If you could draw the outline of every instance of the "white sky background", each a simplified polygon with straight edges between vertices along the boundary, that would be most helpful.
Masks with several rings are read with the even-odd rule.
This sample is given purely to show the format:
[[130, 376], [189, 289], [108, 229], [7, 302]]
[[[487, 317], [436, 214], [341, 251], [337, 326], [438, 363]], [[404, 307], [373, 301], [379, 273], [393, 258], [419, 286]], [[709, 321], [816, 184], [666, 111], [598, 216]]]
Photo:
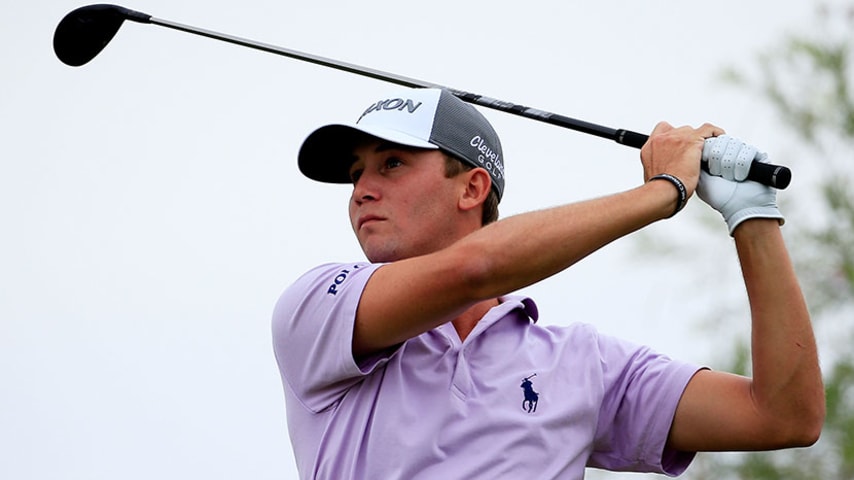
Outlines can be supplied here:
[[[70, 69], [52, 54], [53, 28], [79, 1], [17, 2], [0, 20], [0, 222], [0, 479], [297, 478], [286, 430], [283, 396], [271, 348], [269, 316], [280, 291], [305, 270], [321, 262], [362, 259], [345, 214], [349, 187], [315, 184], [298, 175], [295, 158], [300, 142], [314, 127], [333, 121], [352, 120], [391, 86], [385, 83], [149, 25], [126, 23], [108, 48], [88, 66]], [[237, 35], [454, 87], [606, 125], [648, 133], [658, 120], [697, 125], [708, 120], [769, 151], [780, 164], [789, 140], [781, 137], [775, 120], [738, 90], [722, 86], [715, 76], [725, 65], [749, 66], [756, 52], [811, 17], [814, 2], [753, 1], [473, 2], [318, 2], [137, 0], [125, 6], [165, 19]], [[686, 295], [684, 285], [700, 285], [710, 270], [736, 268], [723, 225], [718, 239], [704, 239], [696, 248], [718, 249], [731, 255], [699, 266], [683, 256], [653, 264], [641, 262], [631, 241], [614, 244], [561, 274], [525, 291], [538, 300], [544, 323], [592, 322], [604, 332], [624, 336], [680, 358], [709, 364], [729, 343], [728, 337], [697, 330], [689, 319], [710, 302], [709, 289]], [[508, 177], [502, 216], [631, 188], [641, 181], [638, 151], [601, 139], [495, 111], [482, 110], [502, 134]], [[679, 236], [705, 208], [696, 201], [679, 218], [651, 229]]]

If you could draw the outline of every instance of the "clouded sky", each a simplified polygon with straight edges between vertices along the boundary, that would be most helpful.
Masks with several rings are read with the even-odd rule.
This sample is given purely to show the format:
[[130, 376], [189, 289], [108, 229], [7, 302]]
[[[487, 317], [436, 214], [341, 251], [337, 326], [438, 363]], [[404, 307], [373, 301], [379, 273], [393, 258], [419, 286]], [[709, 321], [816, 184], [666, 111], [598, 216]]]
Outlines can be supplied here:
[[[286, 430], [283, 396], [271, 348], [269, 317], [278, 293], [301, 273], [320, 262], [363, 259], [346, 220], [347, 187], [315, 184], [297, 174], [295, 157], [302, 138], [323, 123], [352, 120], [391, 86], [381, 82], [149, 25], [127, 23], [103, 53], [87, 66], [71, 69], [52, 55], [53, 28], [66, 13], [83, 4], [71, 1], [19, 2], [0, 19], [0, 133], [0, 422], [0, 477], [12, 479], [297, 478]], [[420, 3], [319, 1], [310, 3], [139, 0], [126, 6], [165, 19], [237, 35], [474, 92], [618, 128], [649, 132], [660, 119], [679, 125], [712, 122], [774, 154], [785, 145], [775, 119], [742, 91], [723, 86], [716, 76], [727, 65], [755, 71], [754, 54], [811, 17], [814, 2], [708, 2], [650, 1], [574, 2], [437, 1]], [[684, 256], [645, 263], [632, 240], [611, 245], [570, 270], [525, 291], [539, 302], [543, 322], [557, 325], [581, 320], [687, 360], [708, 363], [724, 344], [683, 321], [709, 302], [708, 291], [687, 296], [673, 284], [699, 284], [715, 268], [737, 268], [722, 225], [719, 238], [699, 242], [698, 249], [723, 250], [725, 266], [696, 264]], [[483, 110], [502, 136], [508, 178], [502, 216], [632, 188], [641, 181], [637, 149], [499, 112]], [[705, 208], [696, 201], [681, 217], [651, 228], [659, 235], [682, 235]]]

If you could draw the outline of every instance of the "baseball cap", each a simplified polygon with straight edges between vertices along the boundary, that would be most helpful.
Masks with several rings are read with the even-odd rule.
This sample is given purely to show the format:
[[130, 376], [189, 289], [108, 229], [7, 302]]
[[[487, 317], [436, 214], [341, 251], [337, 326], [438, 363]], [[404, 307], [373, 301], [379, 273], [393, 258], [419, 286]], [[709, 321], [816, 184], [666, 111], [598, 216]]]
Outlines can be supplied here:
[[354, 124], [332, 124], [318, 128], [305, 139], [298, 154], [298, 167], [304, 175], [314, 180], [331, 183], [351, 183], [349, 169], [352, 162], [352, 149], [358, 140], [366, 134], [401, 145], [429, 149], [440, 149], [470, 165], [484, 168], [490, 175], [492, 182], [500, 200], [504, 189], [504, 161], [499, 138], [492, 126], [475, 107], [462, 101], [447, 90], [438, 88], [400, 89], [368, 106]]

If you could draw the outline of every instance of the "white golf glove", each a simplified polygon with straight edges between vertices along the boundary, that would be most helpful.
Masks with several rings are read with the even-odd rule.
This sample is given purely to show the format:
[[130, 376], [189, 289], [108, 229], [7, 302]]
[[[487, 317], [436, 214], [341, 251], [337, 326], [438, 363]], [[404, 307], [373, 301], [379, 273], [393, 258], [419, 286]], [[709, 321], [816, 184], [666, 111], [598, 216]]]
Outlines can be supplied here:
[[696, 191], [699, 197], [723, 216], [731, 236], [739, 223], [752, 218], [776, 218], [782, 226], [785, 221], [776, 204], [776, 189], [753, 181], [743, 181], [747, 176], [752, 161], [767, 162], [768, 155], [764, 153], [757, 153], [757, 149], [729, 136], [723, 135], [706, 140], [702, 156], [703, 160], [709, 162], [710, 173], [701, 170], [699, 183]]
[[739, 139], [726, 135], [706, 139], [704, 145], [702, 156], [702, 160], [708, 162], [709, 171], [711, 175], [723, 177], [728, 180], [743, 181], [747, 178], [751, 163], [756, 157], [758, 152], [756, 148], [747, 144]]

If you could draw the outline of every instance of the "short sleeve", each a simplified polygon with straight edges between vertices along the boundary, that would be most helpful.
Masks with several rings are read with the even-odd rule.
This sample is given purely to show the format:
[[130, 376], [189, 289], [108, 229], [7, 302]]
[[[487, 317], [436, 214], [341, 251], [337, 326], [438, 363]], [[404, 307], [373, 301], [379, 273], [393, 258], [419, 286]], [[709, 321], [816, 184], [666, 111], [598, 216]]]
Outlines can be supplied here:
[[696, 454], [668, 449], [666, 443], [678, 403], [687, 384], [700, 367], [673, 360], [648, 348], [607, 336], [599, 335], [599, 348], [603, 370], [604, 396], [600, 413], [593, 453], [590, 458], [589, 466], [612, 470], [662, 473], [675, 476], [686, 470]]
[[361, 295], [370, 276], [381, 265], [362, 263], [357, 264], [326, 264], [313, 269], [302, 276], [283, 292], [275, 306], [272, 320], [273, 348], [284, 384], [307, 409], [314, 412], [319, 412], [333, 404], [354, 384], [384, 361], [380, 359], [360, 365], [352, 357], [352, 341], [355, 316]]

